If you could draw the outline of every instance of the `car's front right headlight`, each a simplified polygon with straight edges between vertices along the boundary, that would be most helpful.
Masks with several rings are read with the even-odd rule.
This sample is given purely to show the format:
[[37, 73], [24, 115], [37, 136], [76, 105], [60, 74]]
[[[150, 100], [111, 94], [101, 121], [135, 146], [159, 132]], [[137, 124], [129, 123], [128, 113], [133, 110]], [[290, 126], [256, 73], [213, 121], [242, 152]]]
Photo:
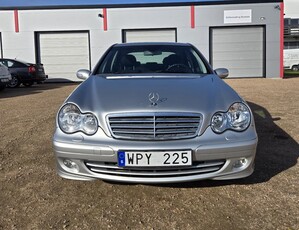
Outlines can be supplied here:
[[251, 114], [249, 109], [245, 104], [241, 103], [233, 103], [235, 104], [231, 105], [227, 112], [218, 112], [214, 114], [211, 120], [211, 126], [212, 130], [216, 133], [222, 133], [227, 130], [242, 131], [246, 130], [250, 124], [251, 120]]
[[58, 114], [58, 124], [61, 130], [66, 133], [69, 134], [74, 133], [80, 131], [88, 135], [92, 135], [96, 133], [98, 128], [98, 122], [96, 116], [91, 113], [82, 113], [79, 108], [75, 105], [70, 103], [65, 105], [60, 109], [60, 110]]

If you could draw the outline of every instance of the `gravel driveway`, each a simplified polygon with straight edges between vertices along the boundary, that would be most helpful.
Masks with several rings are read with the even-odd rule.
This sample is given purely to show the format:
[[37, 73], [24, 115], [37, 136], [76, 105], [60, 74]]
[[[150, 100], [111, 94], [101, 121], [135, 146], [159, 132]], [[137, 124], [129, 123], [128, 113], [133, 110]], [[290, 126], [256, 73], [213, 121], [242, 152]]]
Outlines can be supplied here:
[[240, 93], [248, 102], [254, 112], [259, 138], [259, 142], [256, 161], [256, 169], [253, 175], [245, 179], [228, 181], [201, 181], [183, 184], [151, 185], [137, 185], [109, 183], [99, 180], [92, 182], [73, 181], [60, 178], [56, 175], [51, 140], [53, 132], [56, 112], [69, 93], [75, 88], [77, 84], [51, 84], [35, 85], [30, 88], [7, 89], [0, 94], [0, 229], [144, 229], [295, 229], [299, 229], [299, 168], [298, 164], [299, 152], [299, 77], [284, 80], [262, 79], [241, 79], [227, 80], [225, 81]]

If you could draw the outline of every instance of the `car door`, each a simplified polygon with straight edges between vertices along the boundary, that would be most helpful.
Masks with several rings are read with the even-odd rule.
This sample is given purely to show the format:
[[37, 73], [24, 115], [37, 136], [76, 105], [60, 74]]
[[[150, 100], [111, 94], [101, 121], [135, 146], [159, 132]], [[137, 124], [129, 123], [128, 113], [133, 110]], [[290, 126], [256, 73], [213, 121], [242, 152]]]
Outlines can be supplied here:
[[28, 77], [28, 69], [26, 65], [17, 61], [11, 60], [6, 60], [6, 66], [8, 67], [11, 74], [19, 77], [20, 81], [21, 80], [25, 77], [25, 79], [27, 75]]

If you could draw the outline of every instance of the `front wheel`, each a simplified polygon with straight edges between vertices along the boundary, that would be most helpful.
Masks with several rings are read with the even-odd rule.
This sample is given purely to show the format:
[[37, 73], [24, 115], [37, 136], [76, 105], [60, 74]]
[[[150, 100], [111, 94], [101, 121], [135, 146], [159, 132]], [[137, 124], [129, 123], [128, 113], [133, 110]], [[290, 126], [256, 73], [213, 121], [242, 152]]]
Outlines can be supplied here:
[[21, 82], [20, 81], [18, 77], [16, 76], [12, 76], [12, 80], [6, 85], [11, 88], [15, 88], [19, 86]]
[[296, 65], [292, 66], [292, 71], [298, 71], [299, 67], [299, 65]]

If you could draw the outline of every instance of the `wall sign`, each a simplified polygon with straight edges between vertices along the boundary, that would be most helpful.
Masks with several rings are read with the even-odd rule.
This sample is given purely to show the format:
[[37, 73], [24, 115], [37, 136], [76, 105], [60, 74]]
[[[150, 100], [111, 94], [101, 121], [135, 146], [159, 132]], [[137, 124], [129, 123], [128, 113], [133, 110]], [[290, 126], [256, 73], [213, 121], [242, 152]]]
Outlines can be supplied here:
[[248, 10], [234, 10], [224, 11], [224, 22], [225, 24], [236, 23], [251, 23], [252, 21], [252, 10], [250, 9]]

